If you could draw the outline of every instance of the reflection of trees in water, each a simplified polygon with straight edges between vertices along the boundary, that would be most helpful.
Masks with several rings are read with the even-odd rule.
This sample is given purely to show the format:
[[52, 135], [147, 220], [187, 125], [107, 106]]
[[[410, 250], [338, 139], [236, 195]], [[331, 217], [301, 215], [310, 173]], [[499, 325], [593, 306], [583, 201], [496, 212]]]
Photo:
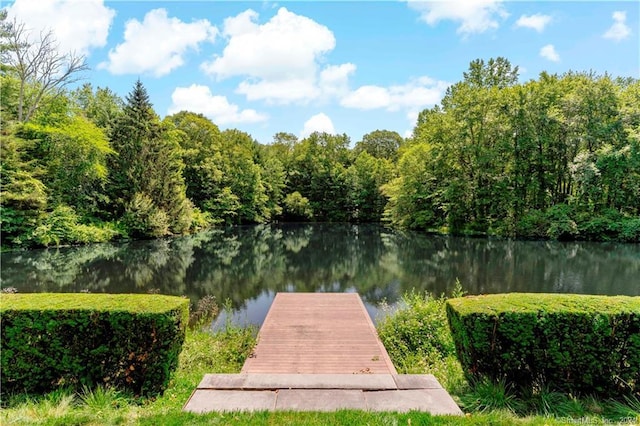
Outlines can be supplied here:
[[451, 288], [451, 282], [458, 278], [466, 291], [473, 294], [507, 292], [546, 292], [619, 294], [638, 294], [640, 288], [635, 288], [630, 284], [640, 271], [640, 251], [638, 245], [579, 242], [564, 243], [533, 241], [514, 241], [415, 235], [408, 237], [398, 235], [395, 249], [389, 251], [396, 256], [402, 283], [419, 282], [421, 276], [428, 285], [424, 288], [438, 294]]
[[206, 295], [213, 295], [221, 302], [230, 298], [234, 307], [239, 308], [265, 291], [358, 291], [368, 303], [375, 304], [383, 300], [394, 303], [400, 294], [413, 288], [438, 294], [450, 291], [457, 277], [469, 294], [520, 291], [640, 294], [640, 289], [633, 285], [640, 273], [640, 247], [630, 244], [531, 242], [445, 237], [392, 231], [376, 225], [318, 224], [282, 224], [214, 229], [194, 235], [171, 239], [95, 245], [74, 248], [39, 250], [2, 254], [2, 287], [12, 286], [24, 291], [159, 292], [165, 294], [186, 295], [194, 302]]

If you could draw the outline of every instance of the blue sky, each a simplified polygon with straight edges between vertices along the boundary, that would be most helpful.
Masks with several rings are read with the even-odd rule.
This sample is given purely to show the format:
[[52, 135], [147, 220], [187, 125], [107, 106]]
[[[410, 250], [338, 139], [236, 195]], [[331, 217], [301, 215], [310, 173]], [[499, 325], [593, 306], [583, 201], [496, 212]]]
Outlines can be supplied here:
[[409, 135], [418, 112], [439, 102], [447, 86], [460, 80], [471, 60], [503, 56], [520, 67], [520, 80], [536, 79], [541, 70], [560, 74], [569, 70], [607, 72], [615, 76], [640, 77], [640, 1], [513, 2], [493, 0], [444, 1], [306, 2], [179, 1], [18, 0], [4, 3], [11, 15], [36, 31], [49, 28], [54, 31], [62, 49], [84, 53], [91, 68], [85, 79], [95, 86], [108, 87], [124, 98], [139, 77], [144, 84], [160, 117], [184, 109], [205, 114], [223, 129], [236, 128], [248, 132], [261, 143], [269, 143], [275, 133], [283, 131], [303, 136], [315, 130], [349, 134], [353, 144], [371, 130], [386, 129]]

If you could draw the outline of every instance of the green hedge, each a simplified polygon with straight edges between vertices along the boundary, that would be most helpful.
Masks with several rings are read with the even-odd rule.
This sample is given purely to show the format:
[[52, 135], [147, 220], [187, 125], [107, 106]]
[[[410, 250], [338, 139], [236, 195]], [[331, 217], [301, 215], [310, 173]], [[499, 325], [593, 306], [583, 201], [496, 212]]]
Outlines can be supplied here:
[[188, 299], [161, 295], [61, 294], [40, 293], [36, 294], [0, 294], [0, 311], [2, 322], [0, 338], [1, 393], [25, 392], [30, 393], [43, 393], [58, 387], [80, 388], [107, 385], [129, 390], [138, 395], [153, 395], [162, 392], [168, 384], [171, 373], [175, 370], [184, 339], [188, 316]]
[[513, 293], [467, 297], [447, 300], [447, 316], [459, 359], [469, 380], [489, 379], [493, 381], [505, 380], [523, 391], [534, 391], [542, 386], [564, 392], [610, 396], [640, 392], [640, 297]]

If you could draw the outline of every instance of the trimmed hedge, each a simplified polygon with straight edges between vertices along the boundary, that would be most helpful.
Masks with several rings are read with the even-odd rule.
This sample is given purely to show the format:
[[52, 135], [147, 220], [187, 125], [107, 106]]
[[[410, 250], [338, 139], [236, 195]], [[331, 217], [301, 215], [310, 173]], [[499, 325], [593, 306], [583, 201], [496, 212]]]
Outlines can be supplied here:
[[545, 386], [561, 392], [613, 396], [640, 392], [640, 297], [513, 293], [465, 297], [448, 300], [446, 305], [448, 320], [458, 356], [468, 379], [473, 381], [488, 379], [517, 385], [522, 392], [530, 392]]
[[60, 294], [39, 293], [35, 294], [0, 294], [0, 311], [2, 322], [0, 341], [1, 393], [25, 392], [30, 393], [43, 393], [58, 387], [80, 388], [84, 386], [92, 388], [98, 385], [106, 385], [132, 391], [137, 395], [154, 395], [162, 392], [168, 385], [171, 373], [175, 370], [184, 339], [188, 318], [189, 300], [179, 297], [155, 295], [99, 294]]

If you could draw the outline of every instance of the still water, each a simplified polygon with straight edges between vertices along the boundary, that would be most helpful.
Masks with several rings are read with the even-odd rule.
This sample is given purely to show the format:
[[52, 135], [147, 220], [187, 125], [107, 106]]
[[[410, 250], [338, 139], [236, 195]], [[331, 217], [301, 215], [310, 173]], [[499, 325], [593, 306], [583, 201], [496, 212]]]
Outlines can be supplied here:
[[194, 303], [205, 295], [213, 295], [219, 302], [232, 301], [234, 322], [261, 324], [276, 292], [359, 292], [373, 319], [382, 313], [379, 308], [381, 301], [393, 306], [403, 293], [414, 289], [438, 294], [451, 292], [457, 279], [468, 294], [508, 292], [536, 292], [640, 295], [640, 244], [570, 242], [512, 241], [436, 236], [392, 230], [376, 225], [324, 224], [282, 224], [214, 229], [194, 235], [170, 239], [3, 253], [1, 257], [1, 287], [14, 287], [20, 292], [62, 292], [157, 293], [188, 296]]

